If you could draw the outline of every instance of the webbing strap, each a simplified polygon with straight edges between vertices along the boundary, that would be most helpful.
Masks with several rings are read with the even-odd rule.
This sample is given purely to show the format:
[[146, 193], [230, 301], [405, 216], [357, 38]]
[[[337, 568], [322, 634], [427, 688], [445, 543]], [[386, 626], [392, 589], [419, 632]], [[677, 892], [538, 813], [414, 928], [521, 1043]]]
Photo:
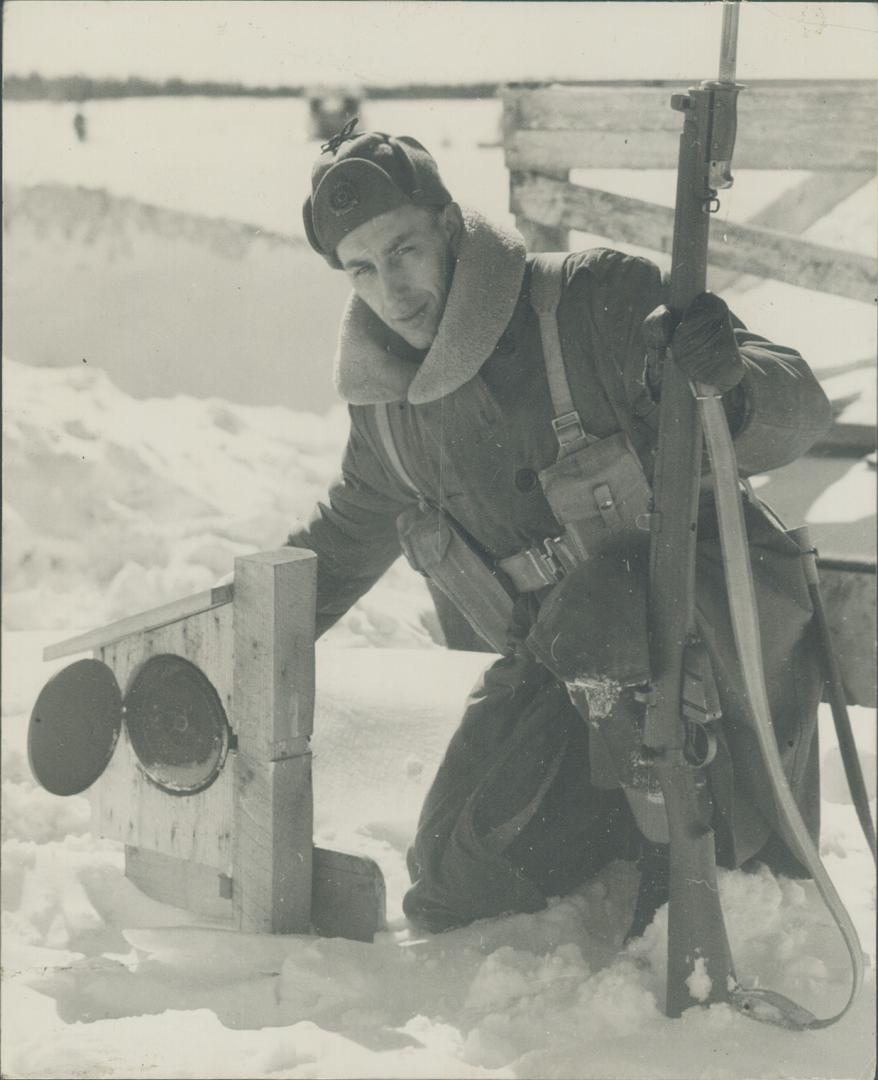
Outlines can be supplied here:
[[857, 931], [820, 858], [789, 787], [773, 729], [763, 667], [760, 629], [734, 450], [722, 405], [718, 397], [698, 398], [699, 412], [714, 475], [717, 512], [730, 615], [743, 681], [757, 739], [769, 778], [776, 811], [786, 840], [808, 870], [843, 939], [851, 961], [852, 983], [848, 1001], [840, 1011], [825, 1019], [817, 1019], [774, 992], [756, 989], [737, 991], [732, 999], [739, 1007], [762, 1019], [761, 1010], [778, 1009], [786, 1019], [786, 1025], [815, 1030], [830, 1026], [846, 1013], [856, 997], [863, 980], [864, 961]]
[[579, 414], [575, 407], [567, 376], [556, 315], [562, 292], [562, 268], [567, 257], [566, 253], [543, 253], [533, 257], [530, 281], [530, 302], [539, 319], [542, 346], [548, 386], [555, 416], [552, 422], [562, 457], [574, 443], [592, 438], [584, 431]]
[[377, 403], [374, 408], [375, 417], [378, 430], [386, 455], [393, 469], [403, 484], [407, 488], [420, 498], [421, 494], [417, 486], [406, 469], [401, 459], [391, 426], [389, 413], [390, 409], [390, 403]]

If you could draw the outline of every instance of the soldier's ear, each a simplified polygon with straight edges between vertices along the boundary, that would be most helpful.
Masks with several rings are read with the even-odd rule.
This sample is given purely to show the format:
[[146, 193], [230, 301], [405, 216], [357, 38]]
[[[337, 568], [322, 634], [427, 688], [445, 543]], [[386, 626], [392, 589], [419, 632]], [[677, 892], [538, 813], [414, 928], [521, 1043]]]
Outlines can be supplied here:
[[464, 225], [462, 213], [458, 203], [451, 202], [442, 207], [440, 221], [443, 229], [448, 239], [453, 255], [457, 257], [464, 233]]

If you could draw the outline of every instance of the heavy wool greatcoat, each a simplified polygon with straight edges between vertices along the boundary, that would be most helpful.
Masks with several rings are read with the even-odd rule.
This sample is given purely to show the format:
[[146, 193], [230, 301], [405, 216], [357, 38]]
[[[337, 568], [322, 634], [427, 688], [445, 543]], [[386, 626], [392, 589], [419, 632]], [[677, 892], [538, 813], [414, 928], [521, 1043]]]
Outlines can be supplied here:
[[[350, 409], [351, 429], [340, 476], [305, 528], [291, 534], [287, 542], [318, 554], [317, 632], [326, 630], [379, 579], [401, 552], [396, 518], [418, 501], [391, 465], [377, 428], [374, 405], [388, 403], [400, 458], [420, 493], [458, 522], [490, 560], [502, 559], [559, 533], [537, 477], [558, 455], [537, 319], [528, 298], [530, 267], [521, 240], [470, 212], [441, 326], [428, 353], [413, 357], [360, 300], [352, 297], [342, 322], [335, 381]], [[520, 644], [490, 667], [475, 689], [424, 806], [409, 861], [413, 884], [404, 906], [415, 922], [438, 930], [507, 910], [534, 910], [636, 846], [633, 823], [621, 790], [591, 784], [586, 727], [557, 680]], [[603, 248], [570, 254], [565, 263], [557, 324], [574, 400], [586, 431], [603, 438], [619, 428], [595, 358], [610, 353], [616, 384], [611, 393], [630, 411], [631, 436], [648, 477], [652, 471], [658, 409], [644, 386], [643, 318], [664, 300], [660, 273], [649, 261]], [[760, 853], [781, 869], [798, 869], [776, 832], [775, 812], [742, 693], [727, 612], [715, 518], [707, 507], [699, 532], [697, 612], [723, 705], [718, 754], [710, 768], [719, 858], [734, 866]], [[750, 507], [748, 520], [774, 725], [790, 781], [812, 832], [818, 829], [816, 710], [820, 689], [808, 596], [795, 544], [766, 517]], [[749, 367], [743, 383], [725, 398], [741, 473], [747, 476], [784, 465], [804, 453], [829, 424], [829, 403], [800, 355], [739, 327], [735, 336]], [[542, 596], [530, 594], [517, 607], [521, 625], [510, 633], [521, 644]], [[583, 618], [613, 619], [607, 610]]]

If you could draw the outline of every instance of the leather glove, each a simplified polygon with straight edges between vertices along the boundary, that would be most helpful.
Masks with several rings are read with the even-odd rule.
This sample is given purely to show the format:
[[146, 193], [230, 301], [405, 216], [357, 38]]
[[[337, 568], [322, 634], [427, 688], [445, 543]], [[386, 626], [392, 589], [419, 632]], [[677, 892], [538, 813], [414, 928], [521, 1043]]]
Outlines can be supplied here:
[[690, 380], [716, 386], [723, 394], [738, 384], [745, 374], [746, 366], [737, 346], [728, 306], [721, 298], [709, 292], [700, 293], [688, 306], [675, 326], [672, 312], [664, 305], [658, 306], [643, 322], [643, 334], [650, 354], [647, 359], [646, 381], [655, 398], [660, 387], [660, 364], [656, 362], [665, 349], [669, 348], [677, 365]]

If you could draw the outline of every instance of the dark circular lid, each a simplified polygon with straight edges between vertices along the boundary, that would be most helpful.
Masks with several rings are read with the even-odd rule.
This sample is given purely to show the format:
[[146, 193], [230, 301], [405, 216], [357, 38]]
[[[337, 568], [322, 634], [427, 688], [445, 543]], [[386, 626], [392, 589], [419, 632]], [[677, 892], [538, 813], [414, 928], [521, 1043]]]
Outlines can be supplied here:
[[229, 746], [229, 727], [220, 698], [210, 681], [198, 667], [179, 656], [164, 654], [147, 660], [136, 674], [124, 699], [124, 716], [129, 739], [144, 772], [157, 785], [171, 794], [189, 795], [204, 789], [214, 781], [223, 767]]
[[31, 715], [28, 733], [28, 756], [31, 769], [38, 782], [51, 793], [65, 796], [81, 793], [102, 775], [112, 756], [121, 727], [121, 694], [113, 672], [105, 663], [92, 659], [85, 659], [68, 666], [51, 679], [39, 694]]

